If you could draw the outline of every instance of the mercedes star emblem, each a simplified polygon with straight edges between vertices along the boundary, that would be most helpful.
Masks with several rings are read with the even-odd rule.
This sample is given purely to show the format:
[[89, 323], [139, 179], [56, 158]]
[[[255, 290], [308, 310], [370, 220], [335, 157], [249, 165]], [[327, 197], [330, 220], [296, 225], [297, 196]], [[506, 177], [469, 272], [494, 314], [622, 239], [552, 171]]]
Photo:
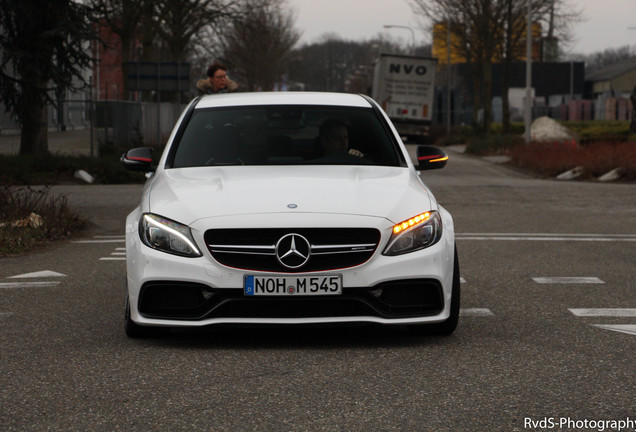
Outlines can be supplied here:
[[299, 234], [291, 233], [280, 238], [276, 245], [276, 256], [279, 262], [284, 266], [291, 269], [299, 268], [306, 264], [310, 257], [311, 251], [310, 252], [311, 247], [309, 242], [306, 238]]

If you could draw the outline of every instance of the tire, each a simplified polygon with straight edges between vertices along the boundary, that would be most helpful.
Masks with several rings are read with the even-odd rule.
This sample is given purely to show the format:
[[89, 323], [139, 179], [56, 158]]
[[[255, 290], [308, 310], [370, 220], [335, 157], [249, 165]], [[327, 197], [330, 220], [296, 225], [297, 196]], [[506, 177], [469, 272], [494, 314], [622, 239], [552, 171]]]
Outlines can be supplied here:
[[451, 298], [450, 313], [449, 317], [444, 321], [439, 323], [415, 325], [409, 327], [409, 330], [413, 333], [421, 335], [434, 335], [447, 336], [452, 334], [456, 329], [459, 321], [460, 299], [461, 295], [460, 272], [457, 250], [455, 246], [454, 256], [453, 279]]
[[164, 335], [168, 333], [169, 329], [162, 327], [157, 327], [141, 326], [137, 324], [131, 319], [129, 299], [127, 295], [125, 306], [124, 329], [125, 333], [129, 338], [136, 339], [154, 337], [160, 336]]

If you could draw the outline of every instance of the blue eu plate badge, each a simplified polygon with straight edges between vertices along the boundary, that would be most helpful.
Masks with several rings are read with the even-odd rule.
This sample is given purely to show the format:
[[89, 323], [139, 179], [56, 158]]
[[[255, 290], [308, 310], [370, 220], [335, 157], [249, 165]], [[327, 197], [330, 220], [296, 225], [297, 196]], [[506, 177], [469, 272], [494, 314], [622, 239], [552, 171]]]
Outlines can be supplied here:
[[254, 276], [245, 276], [244, 294], [247, 295], [254, 295]]

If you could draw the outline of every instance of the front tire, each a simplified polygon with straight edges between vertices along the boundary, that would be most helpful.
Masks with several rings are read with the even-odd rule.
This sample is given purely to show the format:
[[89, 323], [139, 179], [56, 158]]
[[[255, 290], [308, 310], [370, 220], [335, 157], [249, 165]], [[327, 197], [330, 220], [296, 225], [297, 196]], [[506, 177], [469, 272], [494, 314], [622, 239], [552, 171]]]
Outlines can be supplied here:
[[167, 329], [162, 327], [155, 327], [141, 326], [133, 321], [131, 318], [130, 309], [130, 303], [127, 295], [125, 306], [124, 329], [126, 335], [130, 338], [135, 339], [153, 337], [159, 336], [163, 335], [167, 333]]

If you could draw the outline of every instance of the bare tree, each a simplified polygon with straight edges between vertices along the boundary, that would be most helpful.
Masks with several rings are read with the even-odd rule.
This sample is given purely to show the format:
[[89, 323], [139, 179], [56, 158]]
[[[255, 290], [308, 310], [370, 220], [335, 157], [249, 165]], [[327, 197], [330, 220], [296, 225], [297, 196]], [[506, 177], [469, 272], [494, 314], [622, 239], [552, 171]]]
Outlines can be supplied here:
[[[557, 61], [562, 54], [568, 49], [573, 40], [573, 26], [583, 20], [583, 13], [576, 0], [549, 0], [542, 5], [542, 13], [538, 17], [538, 21], [543, 24], [545, 30], [545, 40], [555, 45], [553, 53], [548, 53], [549, 58], [546, 61]], [[558, 41], [558, 48], [556, 47]]]
[[229, 19], [241, 17], [241, 0], [160, 0], [155, 3], [155, 14], [158, 20], [157, 33], [165, 43], [170, 61], [182, 61], [188, 57], [189, 51], [193, 49], [192, 39], [202, 31], [205, 27], [216, 28]]
[[[119, 37], [121, 41], [121, 53], [123, 62], [131, 61], [136, 57], [135, 49], [142, 33], [142, 25], [152, 23], [153, 2], [149, 0], [92, 0], [91, 3], [95, 11], [97, 19]], [[148, 33], [152, 33], [151, 29]]]
[[571, 54], [571, 60], [584, 61], [586, 65], [585, 69], [587, 73], [595, 72], [605, 67], [628, 60], [636, 56], [636, 45], [632, 46], [627, 45], [622, 47], [606, 49], [602, 51], [595, 52], [587, 55], [583, 54]]
[[282, 78], [292, 60], [293, 49], [300, 37], [300, 33], [294, 28], [295, 17], [293, 13], [285, 7], [285, 0], [245, 0], [243, 4], [243, 14], [238, 18], [233, 19], [230, 24], [218, 37], [221, 48], [221, 57], [228, 65], [241, 86], [247, 90], [271, 90]]
[[48, 154], [48, 130], [47, 105], [57, 103], [51, 96], [51, 90], [63, 90], [72, 88], [75, 77], [83, 83], [83, 70], [91, 64], [92, 60], [82, 43], [93, 38], [89, 8], [72, 0], [33, 0], [29, 1], [17, 0], [0, 0], [0, 94], [5, 107], [21, 126], [20, 154]]
[[504, 0], [504, 6], [503, 27], [502, 32], [504, 43], [500, 44], [500, 49], [496, 51], [497, 59], [502, 65], [502, 78], [501, 87], [502, 95], [503, 133], [509, 133], [511, 129], [510, 117], [511, 117], [510, 104], [508, 96], [510, 85], [510, 71], [513, 61], [526, 57], [526, 49], [522, 44], [525, 40], [527, 36], [527, 2], [522, 2], [515, 0]]
[[[477, 111], [483, 108], [484, 116], [484, 129], [488, 132], [492, 117], [491, 99], [492, 77], [491, 66], [494, 61], [503, 62], [503, 77], [502, 89], [504, 96], [508, 94], [509, 66], [511, 62], [525, 57], [525, 50], [521, 45], [525, 40], [527, 25], [527, 0], [410, 0], [414, 12], [427, 18], [433, 23], [446, 23], [445, 28], [451, 32], [453, 44], [450, 48], [464, 58], [473, 70], [474, 106], [474, 123], [477, 124]], [[567, 9], [564, 0], [531, 0], [532, 22], [548, 21], [549, 34], [555, 34], [554, 28], [568, 29], [568, 25], [560, 25], [562, 20], [572, 22], [581, 14], [573, 8]], [[504, 97], [504, 124], [509, 125], [510, 112], [507, 106], [507, 97]], [[560, 34], [564, 39], [567, 34], [565, 30]]]
[[301, 47], [296, 50], [296, 60], [290, 74], [291, 79], [305, 84], [307, 90], [320, 91], [346, 91], [347, 80], [356, 75], [369, 73], [373, 64], [379, 53], [386, 53], [407, 54], [407, 50], [398, 44], [384, 38], [379, 37], [365, 41], [356, 41], [344, 40], [334, 34], [327, 34], [318, 41]]
[[[100, 18], [100, 22], [107, 25], [109, 29], [121, 39], [121, 47], [110, 47], [121, 50], [122, 63], [134, 61], [181, 61], [188, 60], [199, 44], [200, 35], [206, 29], [211, 29], [216, 33], [220, 32], [220, 28], [228, 19], [240, 15], [243, 0], [91, 0]], [[162, 97], [170, 99], [175, 94], [162, 92]], [[145, 94], [141, 97], [150, 97], [150, 94]]]
[[502, 37], [504, 8], [499, 0], [410, 0], [414, 11], [429, 18], [432, 23], [445, 23], [445, 30], [452, 32], [452, 50], [460, 54], [473, 69], [474, 107], [474, 123], [477, 124], [477, 113], [480, 108], [484, 110], [484, 126], [487, 131], [492, 118], [491, 97], [491, 64], [497, 50], [497, 46]]

